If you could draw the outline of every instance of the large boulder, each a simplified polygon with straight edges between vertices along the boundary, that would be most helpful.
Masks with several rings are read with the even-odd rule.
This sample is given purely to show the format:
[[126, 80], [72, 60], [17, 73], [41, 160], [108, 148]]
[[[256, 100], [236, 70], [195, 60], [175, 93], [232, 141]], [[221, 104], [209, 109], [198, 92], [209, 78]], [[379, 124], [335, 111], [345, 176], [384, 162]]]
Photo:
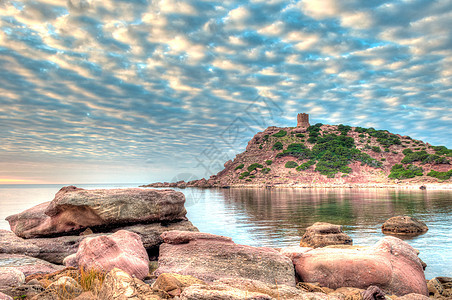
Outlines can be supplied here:
[[101, 226], [105, 227], [150, 222], [168, 222], [185, 219], [186, 211], [184, 207], [185, 198], [182, 193], [172, 190], [158, 190], [134, 188], [124, 189], [108, 189], [86, 190], [71, 186], [61, 188], [50, 203], [44, 203], [29, 209], [21, 213], [7, 217], [6, 220], [10, 223], [11, 229], [16, 235], [26, 238], [39, 237], [54, 235], [62, 235], [67, 233], [80, 231], [88, 227], [94, 227]]
[[301, 280], [307, 282], [317, 282], [329, 288], [336, 289], [345, 286], [366, 289], [372, 285], [377, 286], [387, 293], [400, 296], [411, 293], [428, 295], [427, 287], [421, 262], [417, 255], [417, 251], [405, 242], [395, 237], [385, 237], [371, 247], [339, 247], [318, 248], [298, 255], [293, 258], [296, 271]]
[[103, 235], [110, 235], [120, 230], [125, 230], [136, 233], [140, 236], [144, 247], [151, 252], [155, 249], [157, 251], [160, 244], [163, 243], [163, 239], [159, 236], [166, 231], [175, 230], [198, 231], [198, 229], [189, 221], [183, 220], [178, 222], [163, 224], [159, 223], [143, 224], [138, 224], [111, 229], [111, 232], [103, 233], [96, 233], [88, 235], [73, 235], [57, 237], [37, 238], [22, 240], [37, 248], [37, 254], [31, 255], [56, 264], [62, 264], [64, 259], [68, 256], [76, 253], [81, 241], [88, 237], [95, 237]]
[[0, 254], [0, 267], [12, 267], [22, 272], [26, 276], [37, 273], [51, 273], [60, 270], [65, 267], [57, 265], [39, 259], [18, 254]]
[[149, 271], [149, 259], [146, 251], [142, 243], [140, 236], [135, 233], [123, 230], [121, 230], [109, 236], [104, 235], [95, 237], [87, 237], [82, 241], [76, 254], [75, 261], [77, 265], [86, 269], [97, 269], [108, 272], [116, 267], [139, 279], [142, 279], [148, 275]]
[[311, 226], [306, 229], [306, 231], [302, 237], [300, 244], [301, 247], [311, 247], [315, 248], [328, 246], [331, 245], [352, 245], [352, 240], [347, 234], [343, 233], [341, 225], [337, 225], [328, 223], [320, 222], [316, 222]]
[[384, 234], [407, 235], [418, 235], [424, 233], [428, 231], [428, 227], [424, 222], [420, 221], [413, 217], [407, 216], [396, 216], [387, 220], [382, 226], [382, 231]]
[[209, 282], [222, 278], [244, 278], [262, 281], [268, 283], [273, 283], [284, 284], [290, 286], [295, 286], [295, 277], [293, 265], [289, 258], [281, 254], [276, 250], [270, 248], [260, 247], [254, 247], [235, 244], [230, 238], [206, 233], [179, 231], [169, 231], [162, 234], [164, 242], [160, 247], [159, 266], [154, 275], [159, 275], [163, 273], [176, 273], [184, 275], [191, 275], [204, 281]]

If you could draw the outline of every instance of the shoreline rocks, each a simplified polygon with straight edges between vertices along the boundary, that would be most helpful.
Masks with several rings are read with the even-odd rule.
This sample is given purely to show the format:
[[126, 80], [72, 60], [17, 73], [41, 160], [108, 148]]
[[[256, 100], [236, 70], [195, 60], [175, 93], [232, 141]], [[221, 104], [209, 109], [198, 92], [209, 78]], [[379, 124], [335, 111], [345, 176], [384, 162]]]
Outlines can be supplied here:
[[69, 186], [59, 190], [52, 201], [40, 204], [21, 213], [9, 216], [5, 219], [10, 223], [11, 230], [18, 236], [24, 238], [45, 237], [59, 235], [65, 235], [70, 232], [78, 232], [90, 227], [128, 225], [137, 223], [166, 222], [185, 220], [186, 211], [184, 206], [185, 198], [182, 193], [171, 190], [149, 190], [136, 188], [126, 189], [108, 189], [86, 190]]
[[343, 233], [341, 225], [337, 225], [323, 222], [317, 222], [307, 228], [304, 234], [301, 239], [300, 244], [301, 247], [309, 247], [316, 248], [328, 246], [333, 245], [352, 245], [352, 239], [347, 234]]
[[387, 220], [382, 226], [382, 231], [384, 234], [399, 235], [419, 235], [424, 233], [428, 231], [428, 227], [424, 222], [420, 221], [413, 217], [407, 216], [396, 216]]

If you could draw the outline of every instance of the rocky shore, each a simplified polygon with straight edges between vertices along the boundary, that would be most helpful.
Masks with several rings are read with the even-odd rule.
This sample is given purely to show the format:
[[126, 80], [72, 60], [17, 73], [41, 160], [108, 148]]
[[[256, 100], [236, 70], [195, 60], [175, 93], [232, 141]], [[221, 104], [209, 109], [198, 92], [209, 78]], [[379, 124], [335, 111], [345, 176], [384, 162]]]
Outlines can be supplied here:
[[[115, 190], [86, 190], [66, 186], [60, 190], [52, 201], [31, 208], [19, 214], [8, 217], [12, 231], [0, 230], [0, 299], [239, 299], [338, 299], [345, 300], [400, 299], [404, 300], [429, 299], [450, 299], [452, 295], [452, 278], [442, 277], [426, 280], [424, 274], [425, 264], [418, 258], [418, 251], [397, 237], [386, 236], [372, 246], [353, 245], [352, 239], [343, 233], [340, 224], [316, 223], [307, 229], [298, 245], [277, 249], [236, 244], [228, 237], [199, 232], [185, 217], [184, 197], [182, 193], [170, 190], [127, 189]], [[390, 220], [384, 229], [394, 234], [413, 232], [419, 227], [418, 221], [403, 217]]]

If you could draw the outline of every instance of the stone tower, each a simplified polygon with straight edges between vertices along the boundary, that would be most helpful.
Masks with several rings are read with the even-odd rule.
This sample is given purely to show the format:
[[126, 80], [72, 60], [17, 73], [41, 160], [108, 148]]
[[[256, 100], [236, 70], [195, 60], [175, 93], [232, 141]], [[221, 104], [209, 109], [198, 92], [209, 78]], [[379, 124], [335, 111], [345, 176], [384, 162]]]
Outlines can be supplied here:
[[306, 128], [310, 126], [309, 121], [309, 114], [303, 113], [299, 113], [297, 116], [297, 127], [306, 127]]

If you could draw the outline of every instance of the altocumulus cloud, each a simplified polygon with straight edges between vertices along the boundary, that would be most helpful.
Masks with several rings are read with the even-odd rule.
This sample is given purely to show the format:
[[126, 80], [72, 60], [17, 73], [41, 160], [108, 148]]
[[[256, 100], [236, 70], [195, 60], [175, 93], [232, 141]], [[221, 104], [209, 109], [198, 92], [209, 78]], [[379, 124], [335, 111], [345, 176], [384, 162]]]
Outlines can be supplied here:
[[[205, 177], [206, 171], [200, 163], [209, 164], [215, 159], [212, 151], [221, 154], [221, 159], [230, 158], [244, 147], [247, 139], [264, 126], [294, 126], [297, 112], [307, 112], [315, 122], [369, 126], [415, 137], [437, 145], [441, 143], [451, 148], [452, 101], [452, 3], [447, 0], [384, 1], [332, 0], [278, 1], [192, 1], [48, 0], [20, 1], [5, 0], [0, 2], [0, 120], [1, 127], [0, 176], [55, 181], [144, 181], [170, 179], [173, 174], [188, 170]], [[224, 138], [223, 132], [235, 132], [234, 144]], [[262, 99], [271, 99], [273, 105], [268, 109], [262, 106]], [[219, 171], [220, 165], [209, 165], [209, 172]]]

